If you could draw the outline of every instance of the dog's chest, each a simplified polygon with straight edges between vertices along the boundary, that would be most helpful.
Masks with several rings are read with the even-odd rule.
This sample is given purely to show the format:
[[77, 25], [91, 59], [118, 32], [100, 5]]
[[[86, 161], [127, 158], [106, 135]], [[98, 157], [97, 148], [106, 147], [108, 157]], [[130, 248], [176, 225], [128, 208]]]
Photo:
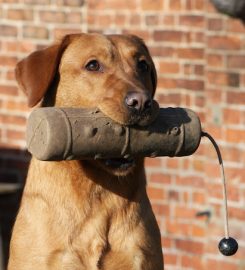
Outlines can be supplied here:
[[[64, 264], [64, 269], [71, 270], [79, 270], [86, 269], [97, 270], [102, 269], [111, 270], [113, 269], [142, 270], [143, 254], [140, 248], [142, 244], [142, 231], [137, 229], [131, 224], [132, 220], [124, 220], [124, 222], [117, 217], [111, 218], [113, 217], [108, 218], [103, 211], [99, 211], [96, 215], [96, 217], [91, 217], [82, 224], [76, 228], [70, 236], [69, 243], [62, 259]], [[134, 230], [129, 229], [133, 226]]]

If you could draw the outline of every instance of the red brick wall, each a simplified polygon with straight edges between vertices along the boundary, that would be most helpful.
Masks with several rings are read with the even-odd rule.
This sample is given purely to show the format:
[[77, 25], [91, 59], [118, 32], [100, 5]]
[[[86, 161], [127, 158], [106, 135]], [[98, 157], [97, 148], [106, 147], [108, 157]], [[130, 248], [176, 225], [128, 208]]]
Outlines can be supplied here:
[[[108, 0], [68, 0], [0, 0], [0, 146], [1, 150], [0, 169], [0, 181], [20, 181], [25, 171], [25, 144], [24, 135], [26, 118], [29, 112], [24, 95], [18, 91], [14, 78], [13, 70], [17, 61], [34, 50], [48, 44], [67, 33], [84, 31], [110, 33], [133, 33], [142, 37], [149, 47], [157, 67], [159, 77], [157, 95], [157, 100], [164, 106], [186, 106], [197, 112], [201, 118], [203, 127], [216, 138], [222, 150], [227, 176], [227, 182], [230, 211], [230, 232], [240, 242], [240, 250], [234, 257], [228, 258], [221, 256], [217, 249], [218, 242], [223, 236], [222, 190], [217, 157], [211, 145], [204, 138], [198, 151], [193, 156], [184, 158], [167, 158], [147, 159], [148, 191], [161, 229], [166, 270], [205, 270], [210, 269], [221, 270], [240, 270], [245, 269], [245, 127], [245, 29], [241, 22], [217, 13], [208, 0], [132, 0], [128, 1]], [[210, 216], [196, 216], [197, 212], [208, 211]]]

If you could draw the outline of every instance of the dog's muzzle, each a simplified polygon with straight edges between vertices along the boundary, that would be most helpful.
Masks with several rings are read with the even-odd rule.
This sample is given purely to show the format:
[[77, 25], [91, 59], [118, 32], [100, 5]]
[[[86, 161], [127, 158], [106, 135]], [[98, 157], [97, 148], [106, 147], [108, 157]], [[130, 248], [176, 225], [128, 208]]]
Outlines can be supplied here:
[[159, 106], [157, 102], [151, 98], [148, 94], [139, 92], [130, 92], [126, 95], [125, 100], [125, 105], [130, 115], [128, 125], [136, 125], [145, 126], [150, 124], [156, 117], [159, 111]]

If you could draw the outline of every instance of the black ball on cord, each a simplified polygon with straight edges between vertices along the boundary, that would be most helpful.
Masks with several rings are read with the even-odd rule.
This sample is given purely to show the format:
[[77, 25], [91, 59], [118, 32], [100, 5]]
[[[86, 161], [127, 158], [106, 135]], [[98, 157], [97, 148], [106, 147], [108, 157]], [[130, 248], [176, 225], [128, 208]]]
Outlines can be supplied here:
[[221, 253], [226, 256], [231, 256], [235, 254], [237, 252], [238, 248], [238, 244], [236, 240], [234, 238], [230, 237], [228, 238], [223, 238], [219, 243], [218, 247]]

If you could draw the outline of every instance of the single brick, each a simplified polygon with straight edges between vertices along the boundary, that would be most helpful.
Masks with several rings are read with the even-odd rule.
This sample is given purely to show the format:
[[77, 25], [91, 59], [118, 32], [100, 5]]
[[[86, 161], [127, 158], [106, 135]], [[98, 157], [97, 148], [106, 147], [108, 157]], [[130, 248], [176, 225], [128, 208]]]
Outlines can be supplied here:
[[[181, 263], [182, 267], [187, 268], [198, 270], [204, 270], [203, 265], [203, 260], [202, 256], [193, 256], [192, 254], [192, 256], [184, 254], [181, 258]], [[212, 270], [215, 269], [214, 267]]]
[[215, 67], [224, 67], [224, 56], [220, 54], [208, 54], [207, 57], [207, 62], [208, 66]]
[[211, 71], [207, 72], [207, 77], [208, 83], [221, 86], [226, 86], [228, 83], [228, 74], [226, 72], [216, 71]]
[[181, 42], [184, 37], [186, 34], [185, 32], [173, 30], [172, 31], [166, 30], [156, 30], [155, 32], [154, 30], [153, 37], [155, 41], [173, 42]]
[[188, 26], [194, 28], [204, 28], [205, 24], [205, 20], [204, 16], [196, 15], [181, 15], [179, 18], [179, 24], [182, 25]]
[[15, 37], [17, 36], [18, 31], [16, 26], [8, 25], [0, 24], [0, 36]]
[[167, 251], [165, 252], [164, 253], [164, 264], [167, 265], [173, 265], [173, 266], [177, 265], [178, 258], [178, 254], [174, 253], [176, 254], [168, 253]]
[[229, 91], [228, 93], [227, 91], [226, 102], [229, 104], [233, 104], [244, 105], [245, 103], [245, 93], [243, 91], [239, 92]]
[[178, 73], [180, 69], [179, 65], [180, 64], [171, 62], [165, 61], [161, 61], [160, 63], [160, 67], [159, 69], [160, 73]]
[[[141, 0], [141, 6], [143, 10], [147, 10], [158, 11], [163, 9], [163, 1], [161, 0]], [[133, 2], [132, 0], [131, 2]]]
[[228, 56], [227, 61], [228, 59], [228, 67], [231, 68], [245, 69], [245, 55], [230, 55], [232, 56]]
[[26, 4], [37, 5], [50, 5], [52, 0], [24, 0], [25, 5]]
[[159, 16], [155, 15], [146, 15], [145, 17], [145, 21], [146, 25], [150, 26], [154, 26], [159, 24], [160, 19]]
[[210, 48], [214, 49], [229, 50], [235, 50], [240, 49], [242, 45], [241, 40], [242, 39], [234, 36], [219, 36], [216, 35], [208, 37], [207, 42], [207, 46]]
[[14, 86], [4, 85], [0, 85], [0, 95], [4, 94], [2, 95], [16, 96], [18, 93], [18, 88]]
[[23, 27], [23, 35], [25, 38], [42, 39], [48, 39], [49, 37], [49, 32], [47, 28], [46, 27], [38, 26], [34, 26], [28, 25]]
[[172, 11], [180, 11], [182, 8], [182, 1], [180, 0], [176, 0], [172, 1], [169, 1], [169, 9]]
[[223, 19], [221, 18], [212, 18], [208, 19], [208, 30], [213, 31], [219, 31], [223, 30]]
[[[176, 242], [176, 248], [180, 250], [191, 254], [202, 255], [204, 250], [204, 244], [201, 242], [196, 241], [188, 240], [177, 239], [175, 242]], [[215, 269], [214, 267], [213, 269]]]
[[160, 188], [156, 188], [151, 186], [148, 186], [147, 191], [148, 195], [154, 200], [163, 200], [165, 198], [165, 194], [164, 190]]
[[6, 66], [14, 68], [17, 63], [17, 57], [13, 56], [8, 56], [0, 55], [0, 67], [2, 66]]
[[228, 85], [234, 87], [239, 87], [240, 85], [240, 74], [236, 73], [228, 73]]
[[177, 82], [177, 87], [179, 88], [190, 89], [188, 90], [203, 91], [204, 89], [204, 81], [200, 80], [181, 79], [178, 79]]
[[66, 20], [66, 16], [67, 16], [65, 12], [57, 11], [50, 11], [44, 10], [46, 11], [40, 11], [39, 13], [39, 17], [41, 22], [47, 22], [64, 23]]
[[10, 130], [8, 129], [6, 133], [7, 138], [11, 140], [24, 140], [25, 138], [25, 133], [24, 131]]
[[228, 128], [226, 131], [226, 137], [225, 137], [227, 141], [227, 142], [240, 143], [245, 143], [245, 130], [235, 129]]
[[61, 5], [75, 7], [82, 7], [85, 3], [85, 1], [83, 0], [57, 0], [58, 3], [56, 4]]
[[15, 20], [28, 21], [33, 20], [33, 10], [29, 9], [9, 9], [7, 12], [7, 18], [11, 20]]
[[196, 60], [197, 59], [203, 59], [204, 57], [204, 49], [196, 48], [180, 48], [178, 49], [177, 50], [177, 55], [179, 58], [188, 59]]

